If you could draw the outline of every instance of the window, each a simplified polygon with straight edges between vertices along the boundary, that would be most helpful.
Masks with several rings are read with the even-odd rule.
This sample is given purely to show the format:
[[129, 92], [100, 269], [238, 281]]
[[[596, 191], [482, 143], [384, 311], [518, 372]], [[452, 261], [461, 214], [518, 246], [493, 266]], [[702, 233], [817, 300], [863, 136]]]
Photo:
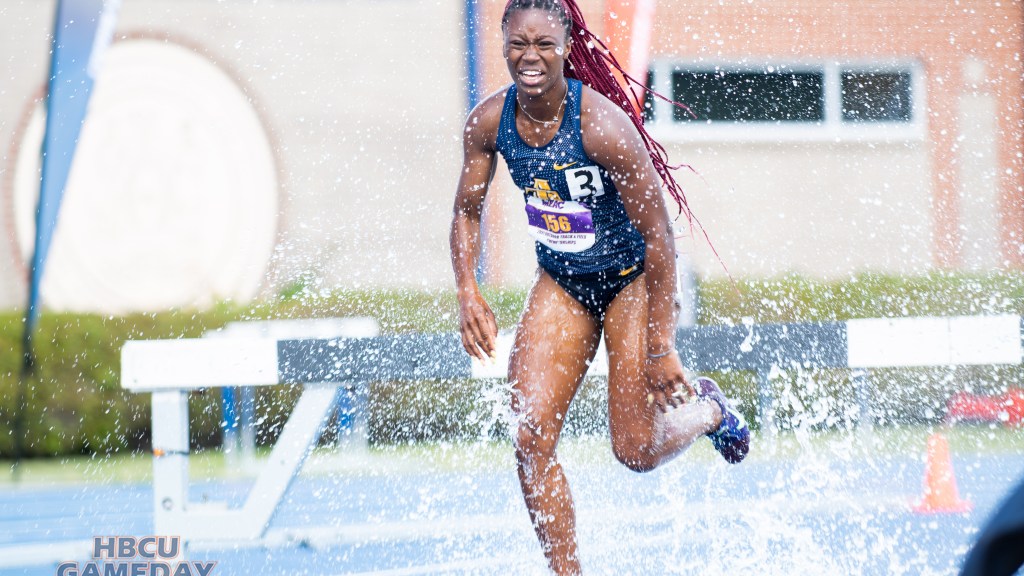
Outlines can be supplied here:
[[843, 120], [849, 122], [871, 122], [886, 121], [909, 122], [911, 118], [910, 96], [911, 92], [911, 76], [909, 72], [865, 72], [843, 71], [841, 80], [842, 112]]
[[673, 109], [673, 120], [686, 122], [706, 120], [715, 121], [791, 121], [798, 122], [822, 120], [824, 113], [823, 90], [823, 75], [819, 72], [698, 72], [677, 70], [672, 73], [672, 91], [673, 99], [688, 106], [692, 114], [680, 108]]
[[878, 138], [887, 139], [924, 138], [923, 75], [915, 63], [878, 65], [811, 64], [755, 67], [701, 64], [689, 66], [667, 61], [656, 61], [648, 74], [648, 85], [687, 106], [682, 108], [648, 97], [645, 104], [645, 116], [652, 127], [663, 135], [678, 134], [679, 138], [734, 139], [781, 139]]

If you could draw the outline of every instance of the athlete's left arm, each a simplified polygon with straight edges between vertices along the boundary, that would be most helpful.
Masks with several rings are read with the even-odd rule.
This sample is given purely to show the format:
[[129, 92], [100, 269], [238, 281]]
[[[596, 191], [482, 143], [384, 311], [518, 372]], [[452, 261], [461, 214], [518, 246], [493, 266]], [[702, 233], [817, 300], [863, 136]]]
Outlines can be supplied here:
[[581, 121], [583, 144], [588, 155], [607, 170], [620, 194], [627, 214], [645, 240], [645, 274], [648, 293], [648, 323], [647, 376], [659, 405], [664, 406], [677, 403], [672, 394], [682, 387], [690, 388], [675, 350], [675, 336], [677, 323], [675, 249], [672, 225], [660, 186], [660, 180], [638, 131], [626, 114], [607, 99], [594, 92], [585, 91]]

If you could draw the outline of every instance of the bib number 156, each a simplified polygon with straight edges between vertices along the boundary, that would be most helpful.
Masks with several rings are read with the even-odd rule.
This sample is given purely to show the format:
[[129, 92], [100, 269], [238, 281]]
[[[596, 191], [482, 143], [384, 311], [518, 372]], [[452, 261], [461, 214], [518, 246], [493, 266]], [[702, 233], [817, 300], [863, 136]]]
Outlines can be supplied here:
[[552, 232], [571, 232], [572, 230], [571, 222], [567, 216], [560, 216], [553, 214], [544, 214], [543, 217], [548, 230]]

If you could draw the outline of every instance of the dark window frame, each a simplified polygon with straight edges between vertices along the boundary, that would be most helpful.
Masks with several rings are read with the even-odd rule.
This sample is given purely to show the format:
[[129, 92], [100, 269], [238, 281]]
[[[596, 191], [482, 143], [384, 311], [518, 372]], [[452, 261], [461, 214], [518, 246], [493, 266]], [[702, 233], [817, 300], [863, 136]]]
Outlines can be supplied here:
[[[794, 120], [777, 111], [774, 116], [755, 118], [756, 114], [736, 120], [710, 120], [701, 112], [699, 100], [693, 111], [698, 117], [695, 121], [686, 110], [677, 109], [656, 99], [646, 99], [652, 105], [651, 113], [645, 114], [649, 127], [670, 139], [741, 140], [770, 140], [779, 138], [793, 141], [839, 139], [918, 140], [925, 138], [927, 118], [924, 67], [917, 60], [806, 62], [790, 65], [721, 63], [716, 65], [705, 62], [690, 63], [664, 58], [652, 61], [649, 76], [656, 90], [670, 96], [677, 92], [672, 76], [680, 72], [694, 74], [771, 74], [782, 75], [819, 74], [821, 78], [821, 115], [816, 119], [804, 116]], [[882, 111], [865, 120], [862, 112], [859, 118], [844, 117], [844, 108], [848, 109], [860, 99], [862, 110], [870, 97], [847, 94], [844, 102], [842, 84], [844, 75], [866, 75], [869, 80], [873, 75], [891, 85], [880, 87], [879, 100], [889, 98]], [[793, 102], [806, 103], [806, 99], [796, 98]]]
[[672, 98], [687, 105], [692, 114], [678, 108], [673, 110], [673, 122], [818, 122], [825, 121], [825, 71], [698, 71], [675, 68], [671, 71]]

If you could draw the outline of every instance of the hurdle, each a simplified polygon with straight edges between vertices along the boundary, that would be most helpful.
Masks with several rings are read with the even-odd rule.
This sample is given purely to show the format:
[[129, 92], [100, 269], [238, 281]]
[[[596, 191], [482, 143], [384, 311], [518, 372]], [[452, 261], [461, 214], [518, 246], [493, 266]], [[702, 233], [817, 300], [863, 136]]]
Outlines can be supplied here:
[[[186, 541], [257, 540], [264, 536], [282, 497], [308, 456], [340, 389], [355, 390], [373, 381], [472, 379], [504, 378], [513, 335], [504, 333], [498, 339], [498, 362], [485, 364], [472, 360], [462, 349], [458, 333], [344, 338], [287, 340], [242, 338], [129, 341], [122, 348], [122, 386], [132, 392], [152, 394], [152, 420], [155, 534], [178, 534]], [[773, 415], [771, 380], [779, 371], [836, 368], [852, 369], [860, 408], [859, 423], [870, 427], [870, 370], [874, 368], [1020, 364], [1023, 356], [1024, 320], [1019, 315], [859, 319], [842, 322], [720, 325], [678, 329], [675, 342], [685, 366], [699, 372], [742, 370], [758, 373], [758, 417], [769, 434]], [[230, 508], [224, 502], [194, 502], [189, 500], [188, 392], [227, 386], [264, 386], [279, 384], [302, 384], [304, 389], [272, 452], [241, 508]], [[607, 376], [607, 356], [601, 351], [588, 371], [591, 376]]]
[[[371, 317], [341, 317], [331, 318], [270, 320], [229, 322], [221, 328], [207, 332], [203, 338], [271, 339], [275, 340], [313, 338], [323, 339], [338, 338], [360, 338], [378, 336], [380, 331], [378, 320]], [[249, 470], [255, 468], [255, 448], [256, 444], [254, 388], [246, 386], [225, 386], [221, 388], [223, 417], [222, 426], [224, 436], [222, 443], [226, 459]], [[354, 402], [341, 402], [351, 398], [339, 398], [338, 412], [352, 412], [358, 409], [359, 398]], [[360, 433], [353, 418], [345, 418], [343, 413], [339, 420], [339, 431], [346, 426], [351, 427], [350, 433], [354, 436]], [[365, 444], [365, 429], [358, 440]]]

